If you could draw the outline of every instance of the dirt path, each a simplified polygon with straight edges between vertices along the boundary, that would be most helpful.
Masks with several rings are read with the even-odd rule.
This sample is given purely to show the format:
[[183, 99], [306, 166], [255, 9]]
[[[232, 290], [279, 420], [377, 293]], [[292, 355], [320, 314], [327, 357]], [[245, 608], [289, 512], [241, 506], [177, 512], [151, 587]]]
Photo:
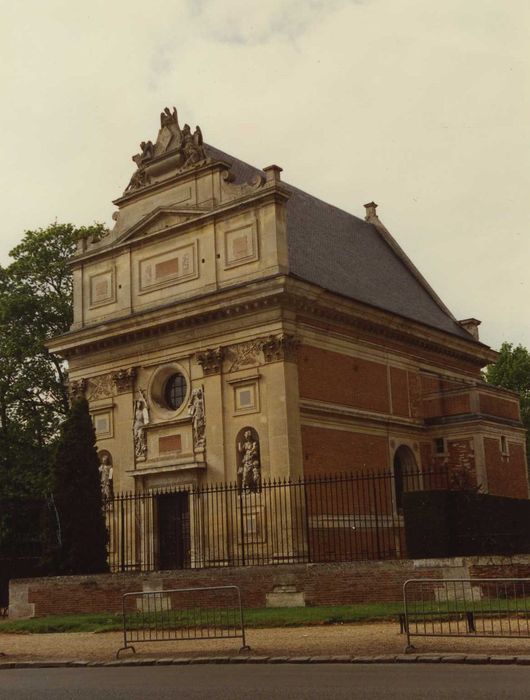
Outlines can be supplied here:
[[[358, 624], [248, 630], [247, 643], [251, 646], [253, 655], [276, 656], [359, 655], [400, 654], [404, 651], [405, 637], [401, 635], [397, 624], [386, 623]], [[0, 633], [0, 651], [7, 655], [4, 660], [13, 661], [31, 660], [35, 661], [58, 660], [113, 661], [117, 649], [122, 645], [122, 635], [116, 632], [106, 633], [4, 634]], [[530, 640], [446, 639], [435, 638], [427, 639], [418, 638], [414, 641], [419, 653], [460, 653], [530, 655]], [[240, 640], [208, 640], [191, 642], [186, 640], [136, 644], [137, 657], [190, 657], [210, 655], [234, 655], [238, 652]]]

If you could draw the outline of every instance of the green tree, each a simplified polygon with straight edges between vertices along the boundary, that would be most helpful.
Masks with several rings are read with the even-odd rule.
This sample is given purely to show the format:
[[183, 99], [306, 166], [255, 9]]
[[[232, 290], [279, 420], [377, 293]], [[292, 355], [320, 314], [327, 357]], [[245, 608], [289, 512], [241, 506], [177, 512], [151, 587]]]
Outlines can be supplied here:
[[68, 410], [67, 367], [61, 358], [47, 351], [44, 344], [48, 338], [67, 332], [72, 322], [72, 281], [68, 266], [68, 260], [74, 252], [79, 239], [85, 237], [101, 237], [107, 230], [101, 225], [77, 228], [70, 224], [54, 224], [46, 228], [26, 232], [21, 243], [10, 252], [12, 262], [4, 268], [0, 267], [0, 497], [43, 493], [49, 491], [53, 451], [58, 435], [58, 429]]
[[97, 573], [107, 571], [107, 533], [104, 518], [95, 432], [89, 412], [87, 399], [82, 398], [73, 401], [71, 411], [61, 428], [61, 436], [58, 445], [54, 478], [54, 498], [60, 525], [59, 538], [60, 542], [57, 560], [57, 573], [72, 574]]
[[[530, 351], [520, 344], [515, 347], [512, 343], [505, 342], [501, 345], [497, 362], [487, 367], [485, 373], [486, 381], [497, 386], [516, 391], [520, 396], [521, 418], [522, 422], [527, 431], [530, 431]], [[530, 432], [527, 432], [526, 440], [527, 452], [527, 457], [530, 467]]]

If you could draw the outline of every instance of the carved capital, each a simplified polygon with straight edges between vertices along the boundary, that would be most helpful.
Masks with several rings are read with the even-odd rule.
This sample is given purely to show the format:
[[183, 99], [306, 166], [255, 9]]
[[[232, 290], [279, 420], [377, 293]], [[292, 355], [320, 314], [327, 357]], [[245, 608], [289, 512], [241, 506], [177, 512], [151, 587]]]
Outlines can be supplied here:
[[87, 380], [83, 378], [78, 379], [69, 381], [68, 388], [69, 396], [71, 401], [80, 398], [84, 398], [87, 385]]
[[205, 351], [196, 353], [196, 357], [198, 364], [202, 367], [204, 375], [216, 374], [220, 372], [224, 355], [224, 349], [220, 346], [213, 349], [206, 349]]
[[277, 336], [272, 335], [262, 342], [262, 349], [264, 357], [264, 361], [267, 363], [279, 361], [295, 361], [297, 350], [299, 343], [295, 336], [287, 334], [282, 334]]
[[111, 374], [111, 376], [113, 383], [116, 388], [117, 393], [125, 393], [131, 391], [133, 387], [134, 380], [136, 376], [137, 372], [135, 367], [125, 369], [121, 369]]

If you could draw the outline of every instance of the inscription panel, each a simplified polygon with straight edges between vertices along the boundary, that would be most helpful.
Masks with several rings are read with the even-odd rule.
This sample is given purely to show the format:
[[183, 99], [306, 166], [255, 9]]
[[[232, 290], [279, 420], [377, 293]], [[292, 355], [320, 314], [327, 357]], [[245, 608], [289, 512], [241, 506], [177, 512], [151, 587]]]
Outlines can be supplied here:
[[198, 277], [197, 254], [197, 246], [195, 242], [139, 261], [139, 267], [140, 293], [148, 292], [159, 288], [184, 282]]

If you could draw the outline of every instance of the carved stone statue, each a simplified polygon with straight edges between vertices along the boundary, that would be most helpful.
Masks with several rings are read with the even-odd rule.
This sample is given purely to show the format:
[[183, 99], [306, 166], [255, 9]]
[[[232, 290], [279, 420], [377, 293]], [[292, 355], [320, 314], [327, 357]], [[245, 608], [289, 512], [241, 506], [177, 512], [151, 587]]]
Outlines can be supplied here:
[[105, 500], [112, 498], [113, 492], [113, 473], [112, 458], [109, 452], [105, 450], [98, 453], [100, 461], [99, 469], [102, 495]]
[[151, 179], [150, 175], [143, 170], [139, 169], [133, 175], [125, 191], [127, 192], [138, 189], [147, 185], [151, 183]]
[[177, 111], [175, 107], [173, 107], [173, 112], [171, 112], [169, 108], [166, 107], [160, 115], [161, 127], [168, 126], [172, 123], [178, 125], [178, 118]]
[[240, 488], [248, 490], [252, 492], [256, 492], [260, 489], [261, 475], [261, 469], [259, 443], [259, 438], [257, 432], [249, 426], [240, 431], [241, 439], [238, 439], [237, 446], [238, 456], [237, 477]]
[[194, 451], [199, 452], [204, 452], [206, 439], [205, 436], [205, 421], [204, 398], [204, 391], [203, 387], [193, 389], [188, 406], [188, 413], [192, 418], [193, 441], [194, 445]]
[[154, 144], [150, 140], [146, 142], [144, 141], [140, 142], [141, 153], [135, 155], [132, 158], [139, 168], [141, 167], [143, 163], [153, 158], [154, 156]]
[[203, 146], [202, 132], [197, 125], [193, 136], [189, 125], [185, 124], [182, 130], [182, 150], [184, 158], [183, 167], [187, 167], [197, 163], [206, 158]]
[[136, 400], [134, 407], [133, 432], [136, 460], [140, 461], [145, 460], [147, 455], [147, 447], [146, 426], [150, 423], [149, 410], [147, 400], [142, 390], [139, 391], [141, 398]]

